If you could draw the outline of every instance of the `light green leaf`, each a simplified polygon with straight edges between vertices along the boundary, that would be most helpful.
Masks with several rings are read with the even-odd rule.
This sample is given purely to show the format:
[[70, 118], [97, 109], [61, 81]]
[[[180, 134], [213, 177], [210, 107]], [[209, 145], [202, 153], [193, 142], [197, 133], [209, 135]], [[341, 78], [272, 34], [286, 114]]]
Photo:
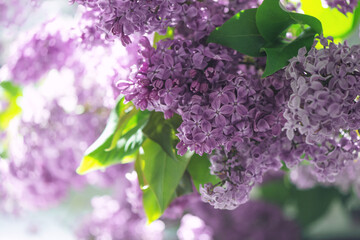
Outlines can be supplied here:
[[165, 35], [160, 35], [159, 33], [155, 32], [154, 35], [153, 46], [156, 50], [157, 46], [157, 42], [158, 42], [164, 39], [173, 39], [174, 37], [174, 28], [169, 27], [168, 26], [167, 31]]
[[202, 156], [195, 154], [191, 157], [191, 158], [190, 162], [187, 168], [187, 170], [190, 174], [192, 178], [194, 184], [197, 190], [199, 191], [199, 186], [207, 183], [211, 183], [214, 185], [219, 182], [221, 181], [217, 176], [210, 174], [210, 168], [211, 164], [206, 154], [202, 154], [204, 155]]
[[355, 19], [353, 13], [348, 13], [346, 16], [340, 12], [335, 8], [324, 8], [322, 5], [321, 0], [301, 0], [301, 8], [305, 14], [315, 17], [321, 21], [323, 28], [323, 33], [325, 37], [329, 36], [333, 36], [335, 38], [342, 38], [346, 36], [351, 32], [352, 32]]
[[21, 109], [17, 102], [17, 100], [21, 95], [22, 97], [22, 89], [18, 86], [9, 81], [5, 81], [0, 83], [0, 96], [7, 105], [5, 109], [0, 109], [0, 130], [3, 130], [7, 128], [11, 120], [16, 116], [21, 113]]
[[[175, 190], [179, 184], [181, 179], [190, 160], [190, 157], [187, 153], [183, 156], [178, 156], [175, 160], [167, 154], [159, 144], [147, 138], [142, 146], [144, 151], [144, 152], [141, 156], [142, 161], [139, 165], [142, 171], [142, 180], [138, 180], [144, 184], [143, 190], [149, 188], [155, 194], [161, 214], [163, 213], [175, 195]], [[149, 221], [153, 221], [160, 216], [155, 215], [154, 217], [152, 210], [146, 209], [145, 210]], [[145, 203], [143, 208], [146, 208]], [[158, 214], [158, 211], [154, 212]]]
[[123, 104], [123, 98], [120, 98], [115, 108], [110, 115], [107, 125], [100, 137], [86, 150], [85, 155], [77, 171], [80, 174], [84, 174], [90, 171], [104, 168], [119, 163], [127, 163], [134, 160], [134, 156], [145, 139], [142, 130], [148, 122], [149, 112], [145, 111], [140, 111], [136, 109], [130, 104]]

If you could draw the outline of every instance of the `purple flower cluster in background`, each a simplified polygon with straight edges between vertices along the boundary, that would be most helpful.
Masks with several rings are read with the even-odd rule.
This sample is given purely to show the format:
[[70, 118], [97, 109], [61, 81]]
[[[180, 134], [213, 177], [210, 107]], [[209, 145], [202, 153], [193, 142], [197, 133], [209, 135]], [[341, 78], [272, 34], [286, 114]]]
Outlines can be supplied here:
[[51, 69], [55, 69], [59, 70], [66, 65], [70, 66], [73, 64], [69, 58], [73, 55], [76, 46], [73, 38], [69, 37], [68, 32], [62, 32], [58, 30], [54, 30], [54, 26], [57, 22], [50, 21], [50, 22], [43, 24], [40, 29], [35, 32], [27, 42], [18, 48], [16, 53], [9, 62], [9, 67], [13, 81], [19, 84], [26, 84], [38, 81], [42, 77]]
[[[116, 189], [116, 197], [104, 196], [94, 197], [91, 202], [93, 210], [90, 216], [85, 220], [77, 231], [77, 236], [79, 240], [101, 239], [115, 239], [119, 240], [123, 239], [146, 240], [154, 240], [163, 239], [163, 232], [165, 228], [164, 222], [160, 220], [151, 223], [150, 225], [146, 224], [146, 218], [143, 211], [141, 201], [142, 193], [137, 182], [137, 177], [135, 172], [125, 174], [125, 170], [117, 176], [119, 183]], [[130, 171], [128, 167], [126, 171]]]
[[203, 203], [199, 202], [191, 206], [190, 213], [186, 215], [182, 218], [180, 227], [177, 233], [180, 240], [210, 239], [219, 240], [225, 237], [230, 240], [241, 239], [251, 239], [255, 240], [272, 239], [300, 239], [300, 230], [296, 223], [285, 218], [279, 208], [271, 204], [258, 201], [250, 201], [233, 211], [225, 211], [213, 209]]

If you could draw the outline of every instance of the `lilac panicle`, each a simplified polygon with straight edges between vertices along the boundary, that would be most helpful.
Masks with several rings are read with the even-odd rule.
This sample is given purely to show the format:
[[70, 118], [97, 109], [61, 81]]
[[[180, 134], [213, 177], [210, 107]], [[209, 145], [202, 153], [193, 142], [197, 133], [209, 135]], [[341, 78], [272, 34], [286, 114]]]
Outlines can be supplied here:
[[291, 140], [299, 143], [304, 152], [314, 165], [314, 169], [320, 181], [334, 181], [336, 176], [346, 166], [347, 162], [357, 159], [359, 151], [358, 139], [355, 130], [360, 129], [360, 122], [358, 94], [360, 90], [360, 62], [359, 58], [360, 46], [356, 45], [349, 48], [346, 43], [336, 45], [332, 40], [320, 37], [323, 48], [318, 50], [313, 47], [306, 56], [305, 48], [300, 49], [298, 56], [291, 59], [285, 71], [286, 78], [291, 81], [292, 92], [284, 116], [287, 121], [284, 126], [287, 136]]
[[18, 84], [26, 84], [38, 81], [51, 69], [61, 70], [65, 66], [71, 64], [69, 61], [75, 50], [76, 45], [74, 39], [68, 36], [70, 32], [59, 31], [55, 26], [56, 22], [52, 21], [45, 23], [32, 35], [30, 39], [21, 45], [18, 49], [15, 55], [11, 57], [8, 65], [12, 80]]
[[123, 45], [128, 45], [131, 41], [130, 36], [136, 33], [143, 34], [157, 32], [165, 35], [167, 27], [177, 27], [177, 33], [181, 33], [187, 35], [190, 33], [197, 41], [204, 37], [217, 27], [221, 25], [235, 13], [241, 10], [258, 6], [259, 1], [253, 0], [221, 2], [210, 0], [200, 2], [192, 0], [191, 1], [177, 0], [130, 1], [128, 0], [122, 1], [94, 0], [72, 0], [70, 3], [76, 2], [81, 5], [85, 6], [88, 10], [94, 12], [96, 16], [96, 26], [98, 30], [103, 31], [106, 35], [107, 39], [119, 38]]

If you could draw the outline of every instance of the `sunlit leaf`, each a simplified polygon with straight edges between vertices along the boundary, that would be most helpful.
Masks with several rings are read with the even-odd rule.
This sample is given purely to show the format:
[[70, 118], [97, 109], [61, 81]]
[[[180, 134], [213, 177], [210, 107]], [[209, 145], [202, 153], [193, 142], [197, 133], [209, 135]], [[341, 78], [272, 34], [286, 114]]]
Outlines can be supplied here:
[[[190, 156], [186, 154], [183, 156], [176, 156], [175, 160], [167, 154], [159, 144], [147, 138], [142, 146], [144, 151], [144, 152], [141, 156], [141, 163], [136, 165], [138, 169], [140, 165], [143, 180], [138, 180], [144, 184], [144, 189], [150, 188], [153, 193], [155, 194], [161, 214], [163, 213], [175, 195], [175, 190], [179, 184], [190, 160]], [[158, 218], [158, 211], [155, 211], [155, 216], [153, 210], [145, 209], [149, 222]], [[152, 204], [148, 204], [150, 208]], [[147, 205], [144, 204], [144, 209]]]
[[322, 5], [321, 0], [301, 0], [301, 8], [305, 14], [313, 16], [320, 20], [322, 24], [323, 28], [323, 32], [324, 36], [332, 36], [335, 38], [341, 37], [340, 38], [344, 37], [350, 33], [353, 29], [354, 19], [354, 14], [348, 12], [346, 16], [335, 8], [324, 8]]
[[156, 50], [157, 45], [157, 42], [161, 41], [159, 40], [168, 39], [173, 39], [174, 37], [174, 28], [168, 27], [167, 30], [166, 34], [162, 35], [156, 32], [154, 34], [153, 46]]
[[5, 81], [0, 83], [0, 99], [1, 97], [5, 108], [3, 109], [0, 108], [0, 130], [6, 129], [8, 126], [11, 120], [21, 112], [21, 109], [17, 102], [18, 97], [22, 96], [22, 92], [21, 88], [13, 84], [13, 83], [9, 81]]
[[142, 131], [148, 120], [149, 112], [145, 111], [140, 111], [134, 108], [132, 105], [123, 103], [123, 98], [120, 98], [115, 108], [110, 115], [107, 125], [100, 137], [86, 150], [85, 155], [77, 171], [79, 174], [83, 174], [93, 170], [102, 169], [109, 166], [120, 163], [127, 163], [134, 160], [134, 156], [139, 148], [145, 140], [145, 137]]

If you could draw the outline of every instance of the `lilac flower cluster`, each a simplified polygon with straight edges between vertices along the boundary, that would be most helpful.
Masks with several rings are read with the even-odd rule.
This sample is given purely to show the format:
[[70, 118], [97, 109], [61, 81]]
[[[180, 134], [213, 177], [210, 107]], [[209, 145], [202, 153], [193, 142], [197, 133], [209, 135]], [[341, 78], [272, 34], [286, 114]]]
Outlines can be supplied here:
[[105, 239], [114, 239], [119, 240], [123, 239], [144, 240], [159, 240], [163, 239], [163, 231], [165, 227], [164, 223], [162, 221], [158, 220], [148, 225], [146, 223], [146, 218], [137, 215], [133, 213], [127, 203], [120, 200], [120, 201], [109, 196], [94, 197], [92, 200], [93, 211], [91, 216], [82, 226], [77, 233], [78, 240]]
[[51, 21], [42, 25], [41, 28], [34, 33], [29, 40], [19, 47], [16, 53], [9, 62], [9, 68], [13, 81], [19, 84], [26, 84], [38, 81], [46, 73], [51, 69], [55, 69], [59, 70], [67, 64], [71, 64], [68, 59], [73, 55], [76, 46], [74, 39], [60, 31], [54, 30], [54, 26], [56, 23]]
[[341, 12], [346, 15], [349, 11], [351, 14], [358, 5], [359, 0], [326, 0], [326, 3], [332, 8], [336, 8]]
[[299, 50], [299, 55], [291, 60], [286, 70], [285, 76], [291, 81], [292, 93], [289, 100], [288, 106], [284, 114], [287, 121], [284, 127], [288, 138], [296, 143], [296, 148], [300, 151], [307, 153], [307, 159], [311, 159], [316, 165], [320, 180], [324, 180], [333, 181], [335, 177], [346, 164], [347, 161], [353, 160], [358, 157], [359, 149], [357, 136], [355, 130], [360, 129], [360, 122], [358, 94], [360, 90], [360, 62], [358, 57], [360, 53], [360, 46], [337, 45], [332, 42], [328, 43], [328, 39], [321, 38], [321, 42], [324, 48], [319, 50], [312, 48], [309, 53], [305, 56], [306, 51], [304, 48]]
[[130, 172], [134, 165], [127, 167], [122, 165], [123, 172], [117, 176], [119, 184], [117, 185], [112, 185], [113, 190], [115, 190], [115, 196], [104, 196], [94, 197], [91, 202], [93, 209], [91, 215], [87, 217], [83, 223], [77, 231], [77, 236], [79, 240], [102, 239], [129, 239], [140, 240], [163, 239], [163, 233], [165, 226], [161, 220], [158, 220], [150, 224], [151, 225], [146, 224], [146, 218], [144, 213], [141, 198], [142, 200], [142, 192], [138, 184], [136, 172]]
[[[95, 140], [101, 130], [104, 123], [99, 117], [91, 113], [84, 113], [79, 115], [66, 113], [55, 100], [46, 107], [49, 112], [47, 121], [41, 121], [41, 123], [21, 121], [17, 136], [13, 136], [9, 150], [8, 172], [3, 173], [6, 177], [6, 183], [13, 195], [14, 201], [21, 200], [21, 204], [26, 208], [36, 208], [49, 206], [61, 200], [67, 194], [69, 187], [79, 187], [85, 184], [86, 178], [79, 176], [75, 171], [82, 157], [83, 152], [90, 143]], [[95, 131], [87, 131], [92, 128]]]
[[[218, 149], [216, 154], [212, 157], [212, 167], [213, 173], [219, 176], [223, 181], [220, 186], [206, 186], [203, 192], [203, 198], [218, 207], [232, 209], [247, 200], [248, 193], [254, 184], [262, 181], [262, 175], [269, 170], [278, 170], [281, 166], [276, 147], [270, 147], [276, 142], [275, 138], [284, 139], [284, 134], [280, 138], [281, 130], [286, 120], [282, 116], [290, 94], [288, 90], [290, 84], [285, 79], [282, 71], [268, 78], [261, 79], [253, 66], [248, 67], [240, 63], [244, 56], [215, 44], [204, 45], [184, 40], [167, 40], [159, 42], [156, 50], [151, 47], [148, 39], [144, 38], [140, 42], [143, 47], [141, 51], [143, 58], [128, 80], [118, 82], [117, 86], [127, 101], [131, 101], [142, 110], [146, 109], [164, 112], [166, 118], [172, 117], [173, 112], [179, 114], [183, 121], [178, 129], [180, 142], [177, 146], [179, 154], [183, 154], [189, 149], [194, 151], [198, 154], [212, 153], [214, 149]], [[219, 191], [220, 197], [213, 193]], [[258, 59], [256, 64], [263, 64]]]
[[167, 27], [177, 27], [178, 32], [187, 35], [193, 33], [195, 38], [198, 40], [209, 34], [216, 27], [221, 25], [224, 21], [232, 16], [231, 13], [239, 12], [239, 10], [257, 6], [258, 2], [253, 0], [237, 1], [230, 1], [226, 4], [211, 0], [201, 1], [169, 0], [139, 1], [132, 1], [128, 0], [124, 1], [91, 0], [72, 0], [71, 3], [75, 2], [88, 8], [88, 12], [93, 12], [92, 15], [97, 16], [94, 20], [98, 28], [105, 32], [108, 39], [119, 38], [124, 45], [130, 44], [131, 40], [129, 36], [135, 33], [140, 33], [140, 34], [156, 32], [165, 35]]
[[282, 211], [278, 207], [268, 203], [257, 201], [250, 201], [233, 211], [225, 211], [213, 209], [204, 203], [193, 204], [190, 211], [191, 214], [185, 215], [182, 219], [178, 234], [179, 239], [183, 240], [194, 239], [223, 239], [225, 235], [227, 240], [240, 239], [251, 239], [255, 240], [272, 239], [300, 239], [300, 230], [296, 223], [287, 219], [283, 216]]

